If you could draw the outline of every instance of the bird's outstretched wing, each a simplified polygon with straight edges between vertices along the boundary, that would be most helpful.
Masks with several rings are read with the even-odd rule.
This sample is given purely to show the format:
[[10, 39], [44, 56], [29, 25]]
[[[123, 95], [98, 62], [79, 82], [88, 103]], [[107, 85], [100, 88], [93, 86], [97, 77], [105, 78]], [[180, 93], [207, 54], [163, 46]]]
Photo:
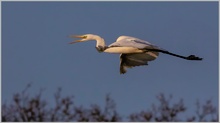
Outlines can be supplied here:
[[126, 73], [126, 68], [131, 68], [137, 66], [148, 65], [148, 61], [152, 61], [152, 60], [156, 59], [159, 54], [158, 52], [145, 52], [147, 53], [143, 53], [139, 54], [140, 53], [132, 54], [121, 54], [120, 57], [120, 74], [122, 74]]
[[117, 41], [109, 45], [109, 47], [132, 47], [140, 49], [147, 49], [145, 48], [150, 49], [162, 49], [160, 48], [159, 47], [148, 42], [134, 37], [126, 36], [121, 36], [116, 40]]

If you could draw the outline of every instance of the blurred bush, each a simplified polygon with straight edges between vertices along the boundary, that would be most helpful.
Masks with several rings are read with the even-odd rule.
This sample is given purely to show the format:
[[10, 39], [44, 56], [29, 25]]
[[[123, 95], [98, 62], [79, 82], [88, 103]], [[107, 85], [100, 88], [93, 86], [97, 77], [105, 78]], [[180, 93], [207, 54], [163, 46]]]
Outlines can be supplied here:
[[116, 105], [115, 101], [111, 98], [109, 94], [106, 95], [105, 100], [105, 105], [103, 109], [98, 104], [92, 104], [89, 108], [85, 108], [82, 106], [78, 106], [74, 104], [74, 100], [73, 96], [69, 96], [63, 97], [61, 95], [61, 89], [60, 87], [54, 95], [55, 101], [55, 106], [51, 108], [47, 101], [42, 99], [41, 96], [44, 90], [40, 90], [39, 93], [32, 97], [29, 96], [28, 91], [31, 85], [29, 84], [22, 92], [18, 93], [13, 96], [13, 102], [10, 104], [2, 103], [2, 122], [29, 122], [33, 121], [42, 122], [49, 122], [58, 121], [67, 122], [72, 121], [95, 122], [118, 122], [122, 121], [143, 122], [194, 122], [194, 121], [201, 122], [218, 122], [218, 109], [213, 105], [211, 100], [207, 100], [203, 105], [198, 100], [196, 103], [196, 109], [195, 114], [190, 117], [186, 118], [181, 118], [182, 114], [186, 113], [187, 108], [184, 104], [183, 98], [171, 105], [172, 95], [166, 96], [162, 93], [155, 97], [159, 100], [159, 105], [152, 104], [149, 110], [144, 110], [137, 113], [131, 113], [128, 117], [123, 117], [118, 113], [116, 109]]

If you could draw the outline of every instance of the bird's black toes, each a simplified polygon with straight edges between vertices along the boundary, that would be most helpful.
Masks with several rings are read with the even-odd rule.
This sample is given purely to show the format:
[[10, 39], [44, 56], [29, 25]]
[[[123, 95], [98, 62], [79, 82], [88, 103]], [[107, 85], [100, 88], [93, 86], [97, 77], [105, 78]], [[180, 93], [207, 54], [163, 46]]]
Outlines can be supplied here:
[[186, 58], [189, 60], [202, 60], [204, 58], [200, 58], [194, 55], [191, 55]]

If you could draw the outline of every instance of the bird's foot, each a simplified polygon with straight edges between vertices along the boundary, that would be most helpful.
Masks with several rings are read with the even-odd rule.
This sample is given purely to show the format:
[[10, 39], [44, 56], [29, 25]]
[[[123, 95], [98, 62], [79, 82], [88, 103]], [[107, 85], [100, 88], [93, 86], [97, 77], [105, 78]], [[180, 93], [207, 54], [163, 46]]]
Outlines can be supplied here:
[[187, 60], [202, 60], [204, 58], [200, 58], [194, 55], [191, 55], [187, 57]]

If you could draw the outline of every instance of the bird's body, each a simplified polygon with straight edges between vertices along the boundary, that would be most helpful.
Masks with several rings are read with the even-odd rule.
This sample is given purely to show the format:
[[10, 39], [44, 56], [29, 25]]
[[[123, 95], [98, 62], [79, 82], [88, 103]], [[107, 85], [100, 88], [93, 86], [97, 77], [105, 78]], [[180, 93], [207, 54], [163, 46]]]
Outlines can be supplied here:
[[90, 40], [95, 40], [97, 41], [96, 48], [99, 52], [114, 53], [120, 54], [120, 73], [122, 74], [126, 73], [126, 68], [129, 68], [142, 65], [148, 65], [148, 61], [150, 61], [154, 60], [158, 57], [159, 53], [160, 52], [174, 56], [185, 59], [190, 60], [202, 60], [202, 58], [197, 57], [193, 55], [191, 55], [187, 57], [171, 53], [159, 47], [148, 42], [134, 37], [128, 36], [121, 36], [113, 43], [108, 46], [105, 45], [105, 43], [104, 39], [96, 35], [90, 34], [85, 34], [87, 35], [75, 36], [72, 37], [81, 38], [83, 39], [70, 43], [82, 42]]
[[123, 54], [137, 53], [143, 53], [143, 51], [137, 48], [131, 47], [107, 47], [104, 51], [104, 52], [109, 53], [114, 53], [118, 54], [125, 53]]
[[128, 36], [120, 36], [116, 41], [108, 46], [104, 52], [111, 53], [117, 53], [121, 54], [120, 57], [120, 73], [122, 74], [126, 73], [126, 68], [130, 68], [132, 67], [144, 65], [148, 65], [148, 61], [151, 61], [156, 59], [159, 54], [158, 52], [153, 52], [145, 50], [148, 49], [146, 48], [153, 49], [151, 48], [158, 49], [160, 48], [154, 45], [153, 45], [146, 41], [144, 41], [140, 39]]
[[144, 41], [140, 39], [128, 36], [121, 36], [116, 40], [117, 41], [113, 43], [108, 46], [108, 48], [103, 52], [114, 53], [123, 53], [127, 54], [132, 53], [141, 53], [146, 52], [142, 49], [147, 48], [157, 48], [157, 46], [153, 45], [146, 41]]

